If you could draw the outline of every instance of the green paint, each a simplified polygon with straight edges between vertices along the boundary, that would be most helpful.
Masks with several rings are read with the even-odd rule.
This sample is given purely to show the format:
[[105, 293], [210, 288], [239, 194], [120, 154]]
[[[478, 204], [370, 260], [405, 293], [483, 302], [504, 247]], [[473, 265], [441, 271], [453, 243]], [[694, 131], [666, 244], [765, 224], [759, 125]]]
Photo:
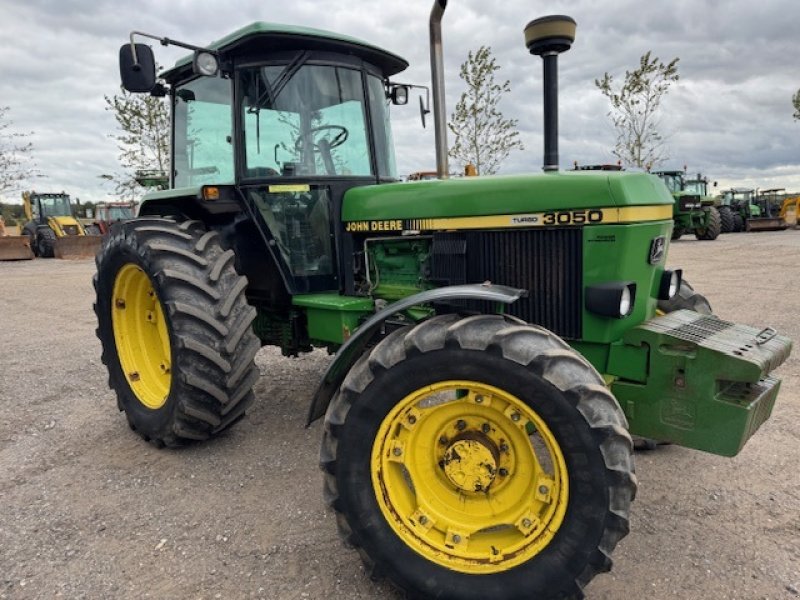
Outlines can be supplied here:
[[628, 317], [617, 319], [599, 316], [584, 310], [583, 319], [583, 341], [609, 343], [619, 340], [630, 327], [652, 317], [656, 313], [657, 293], [666, 257], [658, 264], [652, 265], [648, 262], [651, 244], [656, 237], [663, 236], [668, 240], [672, 221], [665, 220], [629, 225], [603, 225], [584, 228], [583, 254], [584, 258], [584, 286], [611, 282], [634, 281], [637, 286], [633, 311]]
[[367, 253], [372, 295], [392, 302], [435, 286], [425, 280], [424, 268], [429, 258], [431, 238], [427, 237], [376, 240], [367, 242]]
[[[357, 55], [371, 60], [386, 70], [387, 77], [406, 69], [409, 64], [401, 57], [372, 44], [353, 37], [323, 30], [312, 28], [265, 22], [253, 22], [206, 46], [203, 48], [224, 54], [233, 52], [252, 38], [260, 38], [258, 52], [263, 52], [266, 45], [271, 43], [279, 51], [282, 45], [286, 50], [304, 46], [308, 49], [321, 44], [328, 50], [334, 50], [339, 45], [338, 51]], [[170, 82], [179, 72], [191, 66], [193, 55], [188, 55], [178, 60], [172, 68], [161, 75]]]
[[736, 456], [747, 440], [770, 415], [780, 384], [779, 380], [766, 376], [788, 357], [792, 344], [788, 338], [778, 335], [760, 345], [756, 340], [760, 330], [687, 311], [679, 311], [651, 320], [629, 330], [624, 336], [625, 344], [649, 349], [648, 374], [646, 383], [618, 380], [610, 386], [628, 418], [631, 433], [725, 456]]
[[672, 204], [672, 198], [658, 179], [648, 174], [617, 172], [559, 172], [550, 174], [532, 175], [473, 177], [368, 186], [350, 189], [345, 196], [342, 217], [344, 221], [379, 220], [404, 218], [413, 219], [522, 213], [549, 210]]
[[374, 302], [372, 298], [342, 296], [335, 292], [297, 295], [292, 298], [293, 305], [304, 308], [307, 318], [308, 335], [312, 342], [326, 344], [342, 344], [355, 331], [363, 317], [374, 313]]

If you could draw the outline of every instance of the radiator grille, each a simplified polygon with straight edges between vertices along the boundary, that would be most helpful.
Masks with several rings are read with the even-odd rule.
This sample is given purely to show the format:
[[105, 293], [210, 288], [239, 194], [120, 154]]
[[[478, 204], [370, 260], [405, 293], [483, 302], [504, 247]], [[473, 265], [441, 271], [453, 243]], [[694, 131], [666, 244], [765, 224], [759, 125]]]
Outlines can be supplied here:
[[[574, 339], [581, 337], [582, 259], [582, 231], [576, 228], [530, 230], [449, 232], [434, 234], [432, 264], [432, 278], [442, 285], [489, 282], [527, 289], [530, 295], [513, 303], [507, 312], [528, 322], [540, 325], [563, 337]], [[478, 303], [465, 303], [468, 308], [479, 310], [488, 309]]]

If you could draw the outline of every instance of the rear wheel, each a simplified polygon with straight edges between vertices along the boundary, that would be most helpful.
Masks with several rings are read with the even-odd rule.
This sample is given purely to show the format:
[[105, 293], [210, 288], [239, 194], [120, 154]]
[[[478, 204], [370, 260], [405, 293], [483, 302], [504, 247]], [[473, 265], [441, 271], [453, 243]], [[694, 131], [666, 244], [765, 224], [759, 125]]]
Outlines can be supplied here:
[[720, 217], [721, 229], [721, 233], [731, 233], [734, 229], [734, 216], [729, 206], [720, 206], [718, 210]]
[[97, 257], [96, 292], [97, 333], [103, 348], [102, 359], [109, 371], [109, 385], [116, 393], [120, 410], [124, 411], [132, 428], [143, 437], [160, 445], [178, 446], [185, 441], [207, 439], [239, 420], [253, 400], [252, 388], [259, 374], [253, 360], [261, 344], [250, 327], [256, 310], [247, 304], [244, 296], [247, 280], [235, 272], [233, 251], [223, 249], [217, 232], [207, 232], [198, 221], [177, 222], [165, 219], [141, 219], [114, 226]]
[[358, 548], [373, 578], [384, 576], [416, 598], [484, 599], [582, 597], [582, 587], [611, 565], [610, 553], [628, 530], [629, 507], [636, 490], [631, 443], [623, 413], [595, 370], [558, 338], [547, 331], [496, 316], [483, 315], [462, 319], [450, 314], [393, 333], [355, 364], [326, 414], [321, 464], [325, 474], [325, 499], [336, 512], [340, 530], [347, 543]]
[[738, 213], [733, 213], [733, 232], [742, 232], [745, 226], [743, 217]]
[[716, 207], [711, 206], [704, 209], [705, 217], [704, 227], [695, 229], [696, 239], [710, 241], [714, 240], [721, 234], [721, 217]]
[[671, 236], [671, 240], [675, 241], [676, 240], [680, 239], [685, 232], [683, 228], [682, 228], [676, 223], [675, 222], [674, 227]]
[[40, 257], [50, 258], [54, 257], [54, 250], [57, 237], [51, 228], [47, 227], [40, 227], [36, 233], [36, 254]]

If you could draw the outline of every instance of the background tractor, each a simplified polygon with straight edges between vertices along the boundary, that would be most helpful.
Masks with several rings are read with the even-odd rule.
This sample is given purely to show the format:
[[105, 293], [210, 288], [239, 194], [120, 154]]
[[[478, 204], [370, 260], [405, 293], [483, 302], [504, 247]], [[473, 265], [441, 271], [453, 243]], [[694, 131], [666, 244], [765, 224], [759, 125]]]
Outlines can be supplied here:
[[715, 240], [720, 233], [732, 230], [733, 224], [732, 214], [722, 206], [720, 211], [715, 207], [713, 198], [708, 195], [708, 180], [698, 173], [696, 179], [687, 179], [685, 169], [681, 171], [656, 171], [652, 173], [662, 179], [674, 198], [673, 216], [674, 224], [672, 239], [676, 240], [686, 233], [693, 231], [698, 240]]
[[85, 226], [87, 233], [95, 235], [106, 235], [110, 230], [112, 224], [122, 221], [134, 218], [136, 212], [137, 202], [133, 201], [123, 202], [103, 202], [99, 203], [95, 206], [93, 218], [89, 224]]
[[27, 235], [35, 255], [41, 257], [72, 258], [94, 256], [100, 245], [100, 237], [88, 234], [83, 226], [75, 216], [73, 205], [67, 193], [41, 193], [25, 191], [22, 195], [25, 213], [28, 221], [23, 227], [23, 235]]
[[141, 42], [120, 48], [122, 83], [128, 91], [167, 95], [172, 106], [172, 166], [169, 189], [145, 195], [137, 218], [114, 225], [97, 258], [95, 312], [110, 384], [132, 429], [160, 447], [207, 439], [238, 422], [252, 402], [259, 373], [253, 358], [263, 344], [277, 346], [289, 357], [321, 347], [336, 353], [309, 407], [309, 422], [325, 417], [320, 462], [324, 475], [324, 496], [348, 545], [358, 547], [372, 577], [386, 577], [415, 598], [577, 598], [595, 574], [609, 570], [613, 549], [626, 532], [635, 490], [631, 433], [724, 455], [735, 455], [770, 414], [780, 383], [768, 374], [788, 356], [791, 342], [770, 329], [758, 330], [687, 310], [704, 302], [665, 262], [672, 225], [672, 198], [660, 180], [642, 172], [558, 172], [556, 75], [558, 55], [572, 45], [576, 22], [561, 15], [534, 20], [524, 29], [527, 50], [544, 58], [545, 174], [448, 179], [441, 36], [445, 0], [434, 2], [430, 23], [438, 180], [399, 183], [394, 163], [388, 105], [405, 103], [409, 91], [394, 79], [408, 66], [404, 59], [373, 44], [330, 32], [256, 22], [204, 47], [153, 37], [194, 51], [156, 80], [152, 50]]
[[720, 198], [720, 208], [728, 207], [733, 215], [733, 232], [749, 231], [750, 229], [746, 226], [748, 222], [761, 217], [762, 213], [760, 206], [755, 202], [756, 196], [756, 189], [738, 187], [723, 191]]
[[760, 209], [760, 216], [751, 218], [746, 221], [745, 225], [746, 231], [758, 231], [781, 230], [787, 229], [788, 225], [784, 217], [785, 213], [783, 213], [784, 199], [786, 197], [785, 188], [774, 188], [772, 189], [758, 190], [753, 202]]

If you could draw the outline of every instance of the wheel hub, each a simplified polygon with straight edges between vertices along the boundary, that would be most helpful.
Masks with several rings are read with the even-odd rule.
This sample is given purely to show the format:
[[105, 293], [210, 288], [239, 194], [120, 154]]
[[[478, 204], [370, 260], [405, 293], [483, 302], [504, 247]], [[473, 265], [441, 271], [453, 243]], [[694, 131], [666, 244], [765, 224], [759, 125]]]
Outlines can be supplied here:
[[494, 480], [497, 470], [497, 464], [494, 453], [482, 442], [470, 439], [463, 439], [457, 441], [449, 446], [445, 453], [443, 461], [446, 476], [458, 489], [468, 492], [479, 492], [486, 491]]

